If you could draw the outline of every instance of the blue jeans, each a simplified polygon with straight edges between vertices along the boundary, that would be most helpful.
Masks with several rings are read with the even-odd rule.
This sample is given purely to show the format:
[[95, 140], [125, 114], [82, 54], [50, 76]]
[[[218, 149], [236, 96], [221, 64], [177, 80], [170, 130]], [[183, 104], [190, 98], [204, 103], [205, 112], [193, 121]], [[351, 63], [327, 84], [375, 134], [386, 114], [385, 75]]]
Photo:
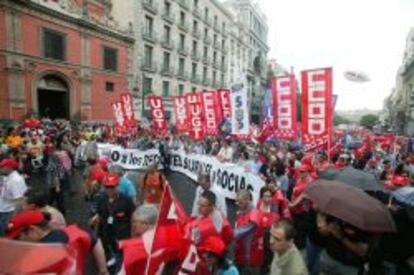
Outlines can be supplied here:
[[311, 275], [315, 275], [319, 274], [319, 259], [322, 248], [312, 243], [309, 238], [306, 241], [306, 252], [307, 266], [309, 271]]
[[5, 234], [8, 228], [8, 223], [10, 219], [13, 214], [13, 212], [0, 212], [0, 237], [6, 236], [5, 235]]

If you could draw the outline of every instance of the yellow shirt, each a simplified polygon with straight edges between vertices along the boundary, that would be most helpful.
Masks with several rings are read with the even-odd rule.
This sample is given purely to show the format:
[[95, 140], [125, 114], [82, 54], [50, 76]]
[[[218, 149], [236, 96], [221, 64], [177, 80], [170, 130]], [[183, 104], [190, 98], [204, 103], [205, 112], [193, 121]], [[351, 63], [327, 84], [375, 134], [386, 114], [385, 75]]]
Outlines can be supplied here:
[[7, 137], [5, 142], [9, 147], [14, 148], [20, 147], [23, 143], [23, 138], [17, 135], [15, 136], [9, 136]]

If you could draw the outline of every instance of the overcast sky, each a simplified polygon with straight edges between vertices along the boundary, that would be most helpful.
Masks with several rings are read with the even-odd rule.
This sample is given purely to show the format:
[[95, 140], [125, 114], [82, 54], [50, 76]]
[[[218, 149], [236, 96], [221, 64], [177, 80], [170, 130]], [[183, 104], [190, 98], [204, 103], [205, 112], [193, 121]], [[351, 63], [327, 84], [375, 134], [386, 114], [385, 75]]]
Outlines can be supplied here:
[[[395, 83], [395, 78], [397, 70], [402, 61], [406, 37], [409, 31], [410, 27], [414, 27], [414, 0], [257, 0], [268, 17], [269, 33], [268, 42], [271, 48], [268, 58], [276, 58], [279, 63], [288, 68], [294, 66], [297, 77], [302, 69], [332, 66], [334, 71], [334, 93], [339, 95], [336, 110], [348, 110], [365, 108], [374, 109], [381, 109], [384, 98], [389, 94]], [[350, 82], [343, 77], [343, 72], [348, 69], [363, 71], [371, 78], [370, 82], [362, 84]]]

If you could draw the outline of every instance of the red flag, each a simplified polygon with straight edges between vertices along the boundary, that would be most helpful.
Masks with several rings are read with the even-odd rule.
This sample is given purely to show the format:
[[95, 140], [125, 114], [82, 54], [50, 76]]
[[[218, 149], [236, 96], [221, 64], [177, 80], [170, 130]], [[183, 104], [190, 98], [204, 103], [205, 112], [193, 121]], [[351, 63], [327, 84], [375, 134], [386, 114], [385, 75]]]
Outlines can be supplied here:
[[193, 140], [202, 140], [204, 137], [204, 120], [203, 116], [202, 107], [201, 97], [200, 93], [190, 93], [186, 94], [186, 95], [188, 119], [189, 117], [189, 123], [188, 123], [190, 128], [189, 133]]
[[31, 243], [5, 239], [0, 239], [0, 251], [2, 251], [0, 259], [0, 269], [2, 274], [42, 274], [46, 273], [53, 274], [76, 274], [76, 262], [75, 258], [76, 252], [70, 249], [66, 245], [60, 244], [47, 244]]
[[127, 93], [123, 93], [125, 94], [121, 94], [121, 100], [124, 114], [126, 123], [126, 126], [131, 130], [136, 129], [136, 124], [135, 115], [133, 109], [133, 100], [131, 94]]
[[273, 115], [273, 119], [275, 132], [275, 136], [279, 139], [285, 139], [289, 140], [297, 138], [297, 129], [296, 96], [296, 81], [294, 75], [289, 75], [291, 76], [276, 77], [272, 79], [273, 106], [274, 108]]
[[269, 137], [273, 134], [273, 128], [268, 118], [265, 118], [262, 123], [262, 127], [260, 131], [256, 137], [254, 138], [260, 143], [264, 143], [267, 139]]
[[332, 85], [332, 68], [328, 68], [324, 69], [319, 69], [304, 71], [302, 71], [302, 142], [305, 146], [305, 150], [318, 149], [323, 146], [330, 147], [333, 126], [333, 122]]
[[146, 274], [150, 275], [157, 274], [162, 271], [163, 266], [168, 262], [182, 258], [185, 252], [187, 244], [184, 239], [184, 225], [190, 220], [184, 209], [180, 203], [175, 197], [168, 183], [165, 187], [162, 199], [160, 204], [158, 218], [154, 234], [154, 238], [151, 247], [151, 252], [147, 262]]
[[176, 96], [172, 98], [173, 100], [174, 111], [175, 117], [175, 126], [178, 132], [179, 132], [183, 133], [188, 131], [188, 116], [186, 104], [187, 104], [185, 96]]
[[230, 121], [232, 112], [231, 105], [230, 90], [226, 89], [220, 89], [219, 91], [218, 89], [219, 102], [220, 102], [218, 106], [222, 107], [220, 109], [221, 112], [219, 113], [220, 123], [223, 119], [227, 119]]
[[159, 131], [163, 132], [168, 130], [166, 118], [165, 116], [163, 102], [162, 97], [158, 96], [149, 96], [149, 104], [151, 109], [152, 119], [153, 128], [155, 131]]
[[114, 120], [115, 130], [117, 134], [120, 134], [125, 132], [126, 131], [126, 127], [124, 111], [123, 110], [122, 103], [118, 101], [113, 103], [112, 104], [113, 112], [114, 116]]
[[207, 91], [201, 93], [203, 111], [205, 120], [204, 121], [205, 130], [205, 134], [211, 136], [216, 136], [218, 135], [218, 131], [219, 125], [221, 121], [218, 119], [216, 106], [218, 102], [217, 95], [218, 94], [214, 91]]

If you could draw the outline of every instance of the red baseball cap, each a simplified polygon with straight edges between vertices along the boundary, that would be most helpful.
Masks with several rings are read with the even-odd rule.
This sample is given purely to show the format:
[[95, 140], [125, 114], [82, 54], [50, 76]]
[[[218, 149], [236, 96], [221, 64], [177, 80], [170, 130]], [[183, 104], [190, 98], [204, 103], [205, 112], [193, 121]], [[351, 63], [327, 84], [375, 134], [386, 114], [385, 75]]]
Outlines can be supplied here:
[[200, 244], [199, 249], [200, 252], [211, 252], [219, 256], [223, 256], [225, 251], [226, 246], [221, 238], [217, 236], [209, 236], [204, 242]]
[[397, 186], [405, 186], [409, 184], [409, 178], [405, 176], [393, 176], [391, 180], [392, 184], [396, 185]]
[[90, 180], [93, 180], [100, 181], [104, 180], [107, 174], [105, 171], [97, 170], [94, 171], [93, 170], [90, 176]]
[[118, 185], [119, 181], [119, 176], [115, 173], [108, 173], [103, 181], [103, 185], [106, 187], [116, 187]]
[[45, 218], [42, 212], [33, 210], [28, 210], [20, 213], [12, 217], [9, 222], [8, 227], [8, 231], [6, 235], [6, 237], [10, 239], [14, 239], [18, 237], [22, 231], [33, 225], [35, 225], [39, 224], [45, 220]]
[[16, 170], [20, 167], [19, 166], [18, 162], [13, 159], [12, 159], [8, 158], [10, 159], [5, 159], [0, 162], [0, 168], [6, 167], [11, 168]]

